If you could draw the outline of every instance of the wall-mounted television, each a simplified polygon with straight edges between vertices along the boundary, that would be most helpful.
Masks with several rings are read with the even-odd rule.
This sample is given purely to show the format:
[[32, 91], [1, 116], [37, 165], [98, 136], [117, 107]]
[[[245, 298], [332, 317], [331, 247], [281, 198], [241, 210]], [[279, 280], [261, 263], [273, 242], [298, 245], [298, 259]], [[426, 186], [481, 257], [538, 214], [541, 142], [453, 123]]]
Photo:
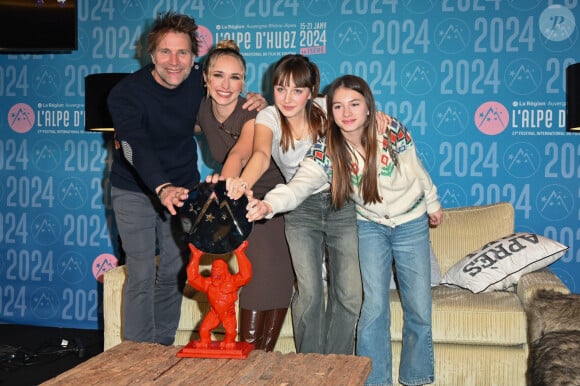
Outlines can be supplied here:
[[0, 0], [0, 53], [6, 53], [69, 52], [77, 49], [78, 20], [77, 15], [77, 0]]

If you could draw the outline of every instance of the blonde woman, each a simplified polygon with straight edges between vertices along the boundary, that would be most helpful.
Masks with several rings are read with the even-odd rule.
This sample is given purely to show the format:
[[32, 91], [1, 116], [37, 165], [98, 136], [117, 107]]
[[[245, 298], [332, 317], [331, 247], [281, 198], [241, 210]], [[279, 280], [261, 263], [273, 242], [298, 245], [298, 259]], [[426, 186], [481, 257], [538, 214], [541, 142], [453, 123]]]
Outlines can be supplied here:
[[[257, 112], [242, 109], [245, 99], [241, 95], [244, 89], [246, 66], [244, 59], [235, 43], [230, 40], [218, 42], [216, 48], [206, 57], [203, 75], [207, 90], [207, 95], [202, 102], [198, 116], [198, 127], [205, 134], [212, 156], [216, 162], [223, 164], [221, 174], [225, 177], [238, 177], [251, 155], [254, 136], [254, 125]], [[270, 221], [256, 222], [248, 240], [249, 244], [246, 253], [252, 264], [253, 275], [251, 282], [242, 288], [240, 296], [240, 338], [245, 341], [254, 344], [255, 348], [270, 351], [274, 350], [291, 298], [294, 279], [289, 252], [284, 232], [283, 216], [278, 216]], [[254, 185], [255, 193], [259, 198], [277, 184], [283, 182], [282, 175], [273, 163]]]

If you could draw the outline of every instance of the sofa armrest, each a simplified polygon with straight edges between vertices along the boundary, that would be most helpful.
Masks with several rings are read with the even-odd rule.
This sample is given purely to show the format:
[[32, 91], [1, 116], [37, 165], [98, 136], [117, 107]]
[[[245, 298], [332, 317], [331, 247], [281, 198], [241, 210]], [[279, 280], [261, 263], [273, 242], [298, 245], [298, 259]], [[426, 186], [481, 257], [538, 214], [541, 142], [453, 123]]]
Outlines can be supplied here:
[[542, 269], [525, 274], [519, 279], [516, 290], [517, 295], [525, 309], [527, 310], [530, 303], [537, 291], [542, 289], [551, 290], [565, 294], [571, 293], [570, 292], [569, 288], [553, 273], [547, 268], [542, 268]]
[[125, 266], [118, 266], [106, 272], [103, 277], [103, 305], [104, 327], [104, 351], [122, 342], [122, 294], [126, 276]]

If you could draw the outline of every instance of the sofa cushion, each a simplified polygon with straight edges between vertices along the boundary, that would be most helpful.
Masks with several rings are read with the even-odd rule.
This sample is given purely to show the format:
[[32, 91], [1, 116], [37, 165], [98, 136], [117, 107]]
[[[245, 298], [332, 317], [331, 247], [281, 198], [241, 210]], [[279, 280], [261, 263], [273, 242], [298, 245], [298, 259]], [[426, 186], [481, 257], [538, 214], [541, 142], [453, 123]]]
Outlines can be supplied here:
[[[432, 306], [433, 337], [434, 343], [512, 346], [526, 344], [526, 314], [515, 292], [491, 292], [476, 294], [464, 289], [442, 286], [432, 287], [433, 308]], [[390, 290], [391, 308], [391, 334], [394, 341], [402, 341], [402, 333], [403, 314], [400, 299], [396, 290]]]
[[507, 201], [494, 204], [444, 209], [442, 224], [430, 228], [430, 238], [441, 269], [442, 275], [446, 273], [449, 269], [466, 255], [485, 244], [508, 234], [514, 233], [514, 220], [515, 216], [513, 206]]
[[505, 290], [517, 283], [521, 275], [547, 266], [557, 260], [567, 251], [568, 247], [548, 238], [532, 233], [520, 232], [497, 239], [470, 253], [448, 270], [441, 281], [441, 284], [451, 285], [470, 290], [475, 293], [498, 290]]

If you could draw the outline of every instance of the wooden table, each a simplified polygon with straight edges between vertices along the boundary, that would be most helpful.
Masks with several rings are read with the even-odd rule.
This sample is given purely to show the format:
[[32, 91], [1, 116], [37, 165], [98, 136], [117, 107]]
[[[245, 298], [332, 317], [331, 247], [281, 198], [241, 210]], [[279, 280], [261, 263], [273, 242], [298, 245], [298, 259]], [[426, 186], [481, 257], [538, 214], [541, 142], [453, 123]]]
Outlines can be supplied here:
[[42, 385], [208, 385], [304, 385], [353, 386], [363, 385], [371, 370], [371, 362], [369, 358], [346, 355], [298, 354], [294, 353], [284, 354], [277, 352], [267, 353], [261, 350], [253, 350], [246, 359], [227, 359], [181, 358], [175, 354], [184, 346], [168, 346], [146, 343], [124, 342], [43, 383]]

